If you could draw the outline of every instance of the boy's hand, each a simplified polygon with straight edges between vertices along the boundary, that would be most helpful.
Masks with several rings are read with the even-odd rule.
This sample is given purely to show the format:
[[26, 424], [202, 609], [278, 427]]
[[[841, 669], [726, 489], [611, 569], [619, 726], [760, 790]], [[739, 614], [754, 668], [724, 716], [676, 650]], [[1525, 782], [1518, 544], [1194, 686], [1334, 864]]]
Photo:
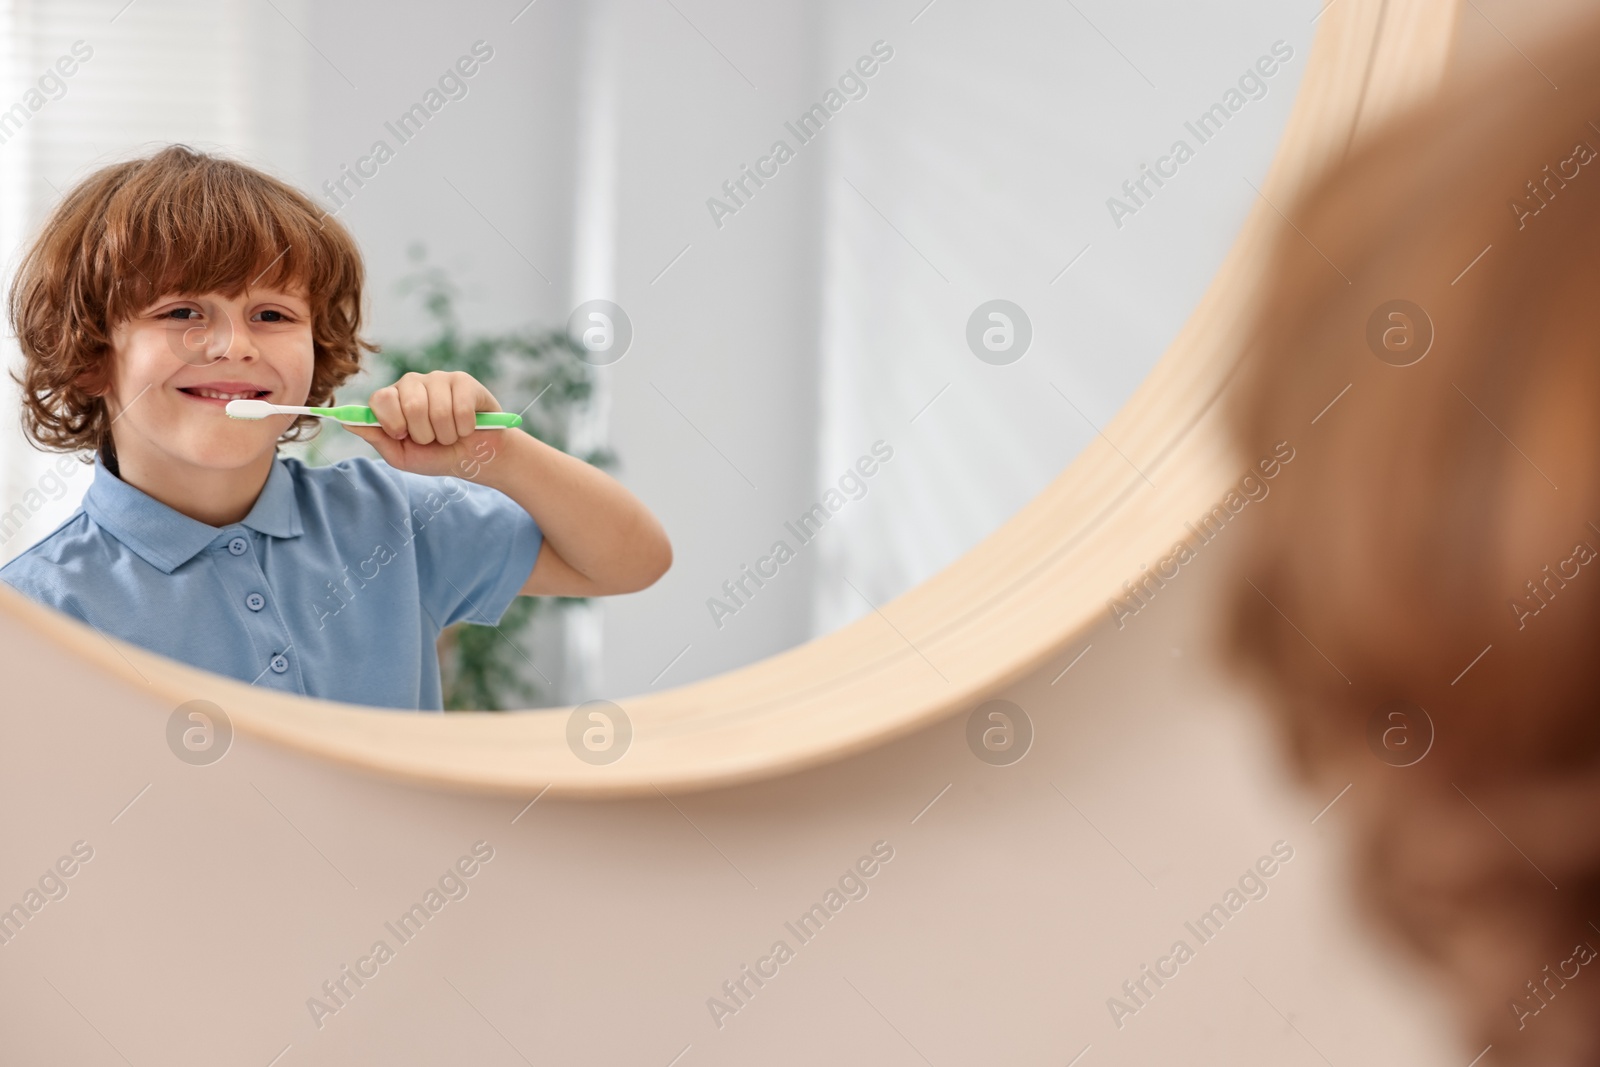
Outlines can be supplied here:
[[[477, 451], [475, 414], [480, 411], [502, 411], [497, 401], [483, 385], [466, 372], [433, 371], [423, 374], [408, 372], [395, 383], [373, 392], [368, 403], [378, 420], [379, 426], [342, 426], [371, 444], [383, 460], [399, 469], [418, 474], [458, 476]], [[496, 429], [481, 432], [501, 435], [511, 431]]]

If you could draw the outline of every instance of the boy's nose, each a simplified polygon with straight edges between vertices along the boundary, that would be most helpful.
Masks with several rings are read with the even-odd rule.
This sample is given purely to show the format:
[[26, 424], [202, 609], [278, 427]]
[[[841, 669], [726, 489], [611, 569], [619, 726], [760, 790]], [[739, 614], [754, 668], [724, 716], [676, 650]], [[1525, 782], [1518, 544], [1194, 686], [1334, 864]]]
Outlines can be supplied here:
[[231, 310], [219, 311], [216, 319], [227, 331], [227, 342], [220, 354], [236, 360], [248, 360], [257, 358], [260, 354], [254, 343], [248, 324], [241, 318], [237, 318]]
[[259, 350], [255, 345], [250, 331], [245, 324], [220, 309], [207, 326], [205, 349], [208, 360], [213, 363], [224, 358], [236, 361], [250, 361], [259, 358]]

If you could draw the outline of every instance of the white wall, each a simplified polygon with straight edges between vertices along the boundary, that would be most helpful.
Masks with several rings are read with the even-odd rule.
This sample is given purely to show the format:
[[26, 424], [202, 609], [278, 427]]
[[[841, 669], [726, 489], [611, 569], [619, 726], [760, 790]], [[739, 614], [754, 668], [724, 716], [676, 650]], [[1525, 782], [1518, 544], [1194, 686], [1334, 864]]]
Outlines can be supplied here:
[[[864, 100], [850, 104], [828, 135], [822, 360], [824, 377], [819, 492], [880, 436], [895, 445], [894, 459], [818, 543], [824, 568], [818, 584], [815, 633], [835, 630], [951, 564], [1034, 497], [1112, 419], [1178, 333], [1231, 245], [1267, 170], [1304, 69], [1316, 3], [1243, 0], [1200, 5], [1042, 4], [1030, 0], [1000, 0], [982, 5], [833, 3], [825, 72], [834, 77], [879, 37], [896, 49]], [[1019, 304], [1033, 323], [1033, 344], [1017, 363], [993, 367], [976, 358], [965, 343], [966, 320], [980, 304], [997, 297]], [[1203, 146], [1183, 126], [1216, 101], [1279, 38], [1295, 55]], [[1196, 154], [1119, 228], [1105, 202], [1182, 137]]]

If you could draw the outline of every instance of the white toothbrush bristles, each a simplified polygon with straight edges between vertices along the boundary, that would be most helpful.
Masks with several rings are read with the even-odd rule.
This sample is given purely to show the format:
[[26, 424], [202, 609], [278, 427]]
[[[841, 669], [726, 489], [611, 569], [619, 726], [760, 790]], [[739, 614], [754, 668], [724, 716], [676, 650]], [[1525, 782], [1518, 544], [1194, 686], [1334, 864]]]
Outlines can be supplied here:
[[277, 406], [265, 401], [253, 399], [240, 399], [231, 401], [226, 405], [225, 412], [228, 416], [236, 419], [259, 420], [277, 413]]

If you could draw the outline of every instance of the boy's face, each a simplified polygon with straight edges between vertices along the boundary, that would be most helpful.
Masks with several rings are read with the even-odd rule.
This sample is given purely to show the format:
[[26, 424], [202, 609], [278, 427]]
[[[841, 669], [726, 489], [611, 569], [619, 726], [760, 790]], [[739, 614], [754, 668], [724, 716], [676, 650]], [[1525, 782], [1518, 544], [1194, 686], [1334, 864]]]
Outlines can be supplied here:
[[303, 289], [253, 289], [233, 298], [217, 293], [164, 296], [112, 330], [111, 387], [107, 394], [119, 463], [132, 456], [165, 467], [239, 468], [269, 453], [295, 416], [277, 414], [258, 421], [232, 419], [224, 411], [229, 398], [254, 398], [294, 406], [306, 404], [315, 364], [309, 304]]

